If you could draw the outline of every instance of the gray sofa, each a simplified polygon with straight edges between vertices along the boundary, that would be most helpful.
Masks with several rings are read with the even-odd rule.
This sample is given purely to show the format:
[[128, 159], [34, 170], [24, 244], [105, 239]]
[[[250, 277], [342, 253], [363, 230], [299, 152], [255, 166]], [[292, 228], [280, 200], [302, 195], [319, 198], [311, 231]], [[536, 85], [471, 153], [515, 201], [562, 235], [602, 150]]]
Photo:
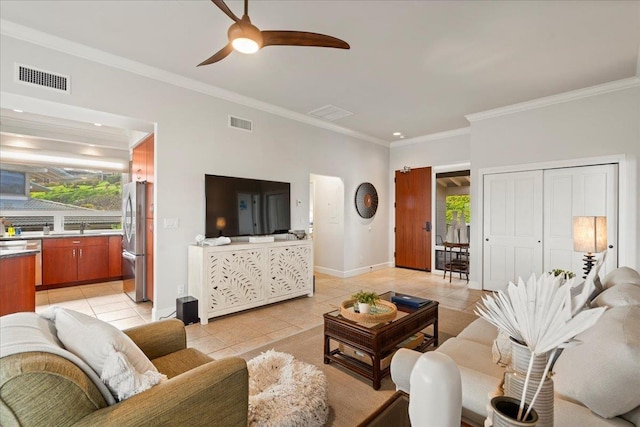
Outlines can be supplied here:
[[[554, 420], [556, 426], [640, 426], [640, 274], [631, 268], [621, 267], [607, 275], [602, 282], [603, 290], [592, 302], [592, 306], [605, 306], [610, 307], [594, 326], [576, 337], [582, 344], [572, 348], [565, 349], [554, 366]], [[473, 426], [482, 426], [487, 415], [488, 402], [501, 385], [505, 369], [492, 361], [492, 346], [498, 334], [497, 329], [480, 317], [473, 322], [456, 337], [446, 341], [436, 350], [449, 356], [459, 367], [462, 385], [462, 420]], [[391, 361], [391, 375], [397, 389], [410, 393], [410, 374], [421, 353], [401, 348]]]

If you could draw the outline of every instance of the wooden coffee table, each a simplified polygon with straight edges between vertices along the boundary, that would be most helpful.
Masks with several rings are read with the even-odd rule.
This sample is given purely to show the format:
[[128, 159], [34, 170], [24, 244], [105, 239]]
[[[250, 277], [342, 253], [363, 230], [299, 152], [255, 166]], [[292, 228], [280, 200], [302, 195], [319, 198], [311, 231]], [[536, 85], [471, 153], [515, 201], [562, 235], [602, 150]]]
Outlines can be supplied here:
[[[324, 314], [324, 364], [335, 362], [360, 375], [372, 380], [374, 389], [379, 390], [382, 378], [390, 374], [389, 365], [381, 369], [381, 360], [396, 351], [399, 344], [406, 339], [432, 325], [433, 329], [432, 335], [425, 333], [425, 340], [418, 346], [417, 351], [422, 351], [430, 345], [438, 346], [438, 301], [433, 301], [416, 309], [402, 305], [397, 306], [399, 313], [395, 320], [374, 325], [363, 324], [344, 318], [340, 313], [340, 309]], [[371, 357], [371, 365], [342, 353], [339, 348], [331, 350], [331, 340], [347, 345]], [[391, 296], [403, 294], [392, 292], [387, 292], [379, 296], [382, 300], [391, 301]]]

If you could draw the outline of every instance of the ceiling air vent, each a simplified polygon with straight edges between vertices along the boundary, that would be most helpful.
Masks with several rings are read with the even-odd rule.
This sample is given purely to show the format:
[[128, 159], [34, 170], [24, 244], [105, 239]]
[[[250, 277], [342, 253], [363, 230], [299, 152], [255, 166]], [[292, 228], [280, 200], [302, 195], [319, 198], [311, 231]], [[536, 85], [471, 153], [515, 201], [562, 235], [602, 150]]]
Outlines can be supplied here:
[[252, 121], [250, 120], [237, 117], [233, 116], [229, 116], [229, 127], [245, 131], [252, 132], [253, 127], [252, 125]]
[[354, 113], [332, 105], [326, 105], [326, 106], [319, 108], [306, 114], [326, 120], [331, 121], [347, 117], [354, 114]]
[[22, 65], [16, 63], [16, 81], [27, 84], [34, 85], [50, 89], [67, 93], [70, 93], [70, 77]]

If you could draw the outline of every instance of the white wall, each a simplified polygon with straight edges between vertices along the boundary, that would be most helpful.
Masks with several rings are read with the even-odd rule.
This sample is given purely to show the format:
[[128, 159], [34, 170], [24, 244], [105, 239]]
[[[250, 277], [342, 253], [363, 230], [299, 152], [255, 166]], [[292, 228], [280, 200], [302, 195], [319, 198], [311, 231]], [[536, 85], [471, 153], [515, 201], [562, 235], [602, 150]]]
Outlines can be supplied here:
[[[619, 224], [620, 244], [619, 252], [621, 264], [637, 268], [640, 264], [637, 251], [639, 223], [637, 213], [640, 208], [637, 194], [640, 183], [636, 170], [637, 161], [640, 154], [640, 86], [630, 88], [476, 121], [471, 124], [472, 224], [480, 224], [481, 198], [472, 196], [480, 190], [480, 170], [487, 168], [497, 168], [518, 165], [551, 163], [555, 162], [576, 163], [580, 159], [589, 158], [595, 162], [608, 156], [624, 155], [625, 162], [621, 165], [620, 186], [622, 204], [620, 208], [621, 220]], [[482, 227], [472, 227], [472, 245], [475, 251], [482, 248]], [[480, 277], [480, 262], [471, 263], [471, 274], [475, 277]]]
[[314, 251], [314, 269], [319, 272], [342, 277], [344, 269], [344, 184], [340, 178], [311, 174], [310, 180], [314, 185], [315, 192], [314, 199], [313, 247]]
[[[292, 200], [300, 199], [303, 203], [298, 207], [292, 202], [292, 229], [308, 229], [310, 172], [342, 178], [345, 188], [344, 245], [344, 268], [346, 273], [370, 265], [388, 264], [388, 204], [384, 202], [388, 197], [389, 149], [385, 147], [192, 91], [29, 43], [3, 36], [1, 40], [2, 60], [0, 74], [2, 92], [112, 113], [156, 124], [156, 142], [155, 277], [154, 318], [174, 312], [178, 286], [187, 284], [187, 246], [193, 242], [196, 235], [204, 232], [204, 174], [231, 175], [291, 182]], [[15, 83], [13, 79], [14, 61], [49, 71], [71, 76], [71, 95], [59, 94], [48, 90]], [[373, 220], [367, 223], [360, 222], [351, 201], [360, 182], [370, 182], [375, 185], [383, 202]], [[227, 128], [228, 114], [254, 120], [254, 133], [249, 133]], [[163, 229], [164, 218], [178, 218], [181, 226], [175, 229]]]

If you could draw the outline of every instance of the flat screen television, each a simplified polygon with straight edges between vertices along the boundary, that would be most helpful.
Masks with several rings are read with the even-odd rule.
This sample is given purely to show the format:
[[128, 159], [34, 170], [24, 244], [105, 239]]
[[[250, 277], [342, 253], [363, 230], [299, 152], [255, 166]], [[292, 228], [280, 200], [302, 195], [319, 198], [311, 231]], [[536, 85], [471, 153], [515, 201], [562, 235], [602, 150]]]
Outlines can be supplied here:
[[291, 227], [290, 196], [290, 183], [205, 174], [206, 222], [205, 232], [207, 239], [222, 236], [232, 237], [241, 236], [266, 235], [287, 233]]

